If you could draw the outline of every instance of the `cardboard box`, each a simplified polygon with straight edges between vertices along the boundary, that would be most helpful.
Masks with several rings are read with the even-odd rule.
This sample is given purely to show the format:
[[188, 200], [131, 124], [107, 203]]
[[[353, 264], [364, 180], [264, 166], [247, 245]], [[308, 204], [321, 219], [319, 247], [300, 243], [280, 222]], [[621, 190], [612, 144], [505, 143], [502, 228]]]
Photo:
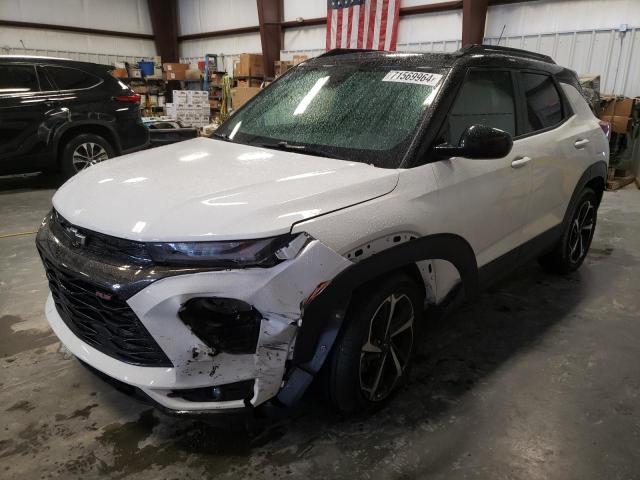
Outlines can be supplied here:
[[233, 109], [236, 110], [238, 109], [254, 96], [260, 92], [261, 88], [251, 87], [239, 87], [231, 90], [231, 96]]
[[187, 102], [200, 105], [201, 104], [206, 104], [208, 100], [208, 92], [204, 91], [190, 90], [186, 91], [187, 95]]
[[591, 89], [598, 93], [600, 93], [601, 78], [600, 75], [590, 74], [586, 74], [579, 77], [579, 81], [582, 87]]
[[128, 73], [126, 69], [124, 68], [117, 68], [112, 71], [112, 73], [113, 75], [118, 78], [128, 78]]
[[164, 63], [163, 66], [163, 70], [166, 72], [183, 71], [187, 70], [189, 66], [188, 64], [176, 63]]
[[601, 98], [603, 102], [603, 109], [601, 117], [617, 116], [626, 117], [632, 116], [636, 100], [635, 98], [631, 98], [610, 96], [602, 96]]
[[260, 87], [262, 83], [262, 79], [248, 78], [241, 78], [237, 80], [237, 87]]
[[285, 73], [288, 70], [293, 67], [293, 62], [291, 61], [275, 61], [274, 63], [274, 67], [275, 77], [278, 77]]
[[183, 70], [179, 71], [165, 71], [163, 77], [166, 80], [186, 80], [186, 76], [185, 74], [186, 70]]
[[173, 102], [174, 104], [187, 103], [188, 99], [188, 92], [183, 90], [173, 90], [172, 94]]
[[294, 55], [293, 58], [293, 65], [296, 65], [308, 59], [308, 56], [306, 55]]
[[240, 54], [239, 59], [234, 64], [234, 77], [243, 76], [264, 76], [263, 57], [261, 54]]
[[622, 98], [615, 101], [615, 116], [630, 117], [632, 116], [633, 109], [635, 104], [635, 98]]
[[202, 77], [202, 72], [199, 71], [201, 70], [187, 69], [185, 73], [186, 80], [200, 80]]
[[623, 134], [629, 131], [631, 127], [631, 117], [619, 116], [601, 116], [601, 120], [609, 122], [611, 125], [612, 132], [620, 134]]

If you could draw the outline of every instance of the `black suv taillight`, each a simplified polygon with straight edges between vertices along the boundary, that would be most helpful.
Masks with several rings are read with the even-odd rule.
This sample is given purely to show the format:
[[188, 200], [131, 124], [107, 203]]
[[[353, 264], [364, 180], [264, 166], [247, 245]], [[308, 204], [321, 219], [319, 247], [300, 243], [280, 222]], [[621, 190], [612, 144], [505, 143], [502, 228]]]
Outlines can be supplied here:
[[139, 94], [132, 93], [130, 94], [114, 96], [113, 99], [119, 102], [124, 103], [140, 103], [141, 97]]

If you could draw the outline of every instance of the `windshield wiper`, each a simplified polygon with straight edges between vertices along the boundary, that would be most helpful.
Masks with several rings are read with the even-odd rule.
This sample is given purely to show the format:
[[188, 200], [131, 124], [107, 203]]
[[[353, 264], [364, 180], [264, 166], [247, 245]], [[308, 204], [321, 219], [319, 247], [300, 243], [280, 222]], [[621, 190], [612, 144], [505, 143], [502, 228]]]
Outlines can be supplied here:
[[213, 132], [213, 136], [222, 140], [230, 142], [234, 142], [233, 141], [232, 139], [228, 137], [228, 135], [223, 133]]
[[290, 144], [286, 141], [278, 141], [280, 142], [269, 143], [265, 143], [259, 144], [260, 147], [267, 148], [294, 151], [310, 155], [326, 157], [331, 158], [344, 160], [344, 157], [331, 153], [330, 153], [325, 150], [311, 147], [307, 145], [294, 145]]

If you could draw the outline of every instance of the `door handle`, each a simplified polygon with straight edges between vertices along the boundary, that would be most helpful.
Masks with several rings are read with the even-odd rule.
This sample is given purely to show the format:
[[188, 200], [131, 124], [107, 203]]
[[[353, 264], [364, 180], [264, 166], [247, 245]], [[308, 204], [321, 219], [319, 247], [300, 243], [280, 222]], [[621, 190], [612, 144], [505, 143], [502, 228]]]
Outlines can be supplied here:
[[526, 165], [531, 159], [530, 157], [525, 156], [523, 157], [519, 157], [512, 161], [511, 164], [512, 168], [520, 168]]
[[590, 143], [589, 139], [579, 139], [574, 142], [574, 147], [577, 149], [583, 149], [586, 145]]

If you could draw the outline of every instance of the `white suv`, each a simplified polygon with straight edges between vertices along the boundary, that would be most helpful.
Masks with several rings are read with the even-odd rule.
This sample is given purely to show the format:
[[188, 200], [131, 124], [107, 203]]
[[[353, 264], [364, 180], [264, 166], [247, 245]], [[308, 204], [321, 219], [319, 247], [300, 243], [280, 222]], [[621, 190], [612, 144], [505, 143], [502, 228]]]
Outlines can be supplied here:
[[55, 334], [83, 363], [147, 396], [162, 407], [177, 412], [210, 412], [252, 408], [269, 401], [290, 406], [297, 401], [317, 374], [324, 374], [327, 394], [335, 406], [344, 412], [373, 407], [388, 399], [404, 380], [425, 306], [445, 304], [460, 295], [473, 299], [482, 287], [530, 258], [539, 258], [544, 267], [565, 273], [579, 267], [589, 248], [604, 187], [608, 160], [608, 139], [581, 94], [575, 74], [543, 56], [506, 48], [472, 46], [452, 54], [430, 54], [333, 51], [297, 66], [239, 110], [214, 135], [106, 161], [76, 175], [54, 195], [52, 213], [45, 219], [36, 240], [52, 288], [45, 312]]

